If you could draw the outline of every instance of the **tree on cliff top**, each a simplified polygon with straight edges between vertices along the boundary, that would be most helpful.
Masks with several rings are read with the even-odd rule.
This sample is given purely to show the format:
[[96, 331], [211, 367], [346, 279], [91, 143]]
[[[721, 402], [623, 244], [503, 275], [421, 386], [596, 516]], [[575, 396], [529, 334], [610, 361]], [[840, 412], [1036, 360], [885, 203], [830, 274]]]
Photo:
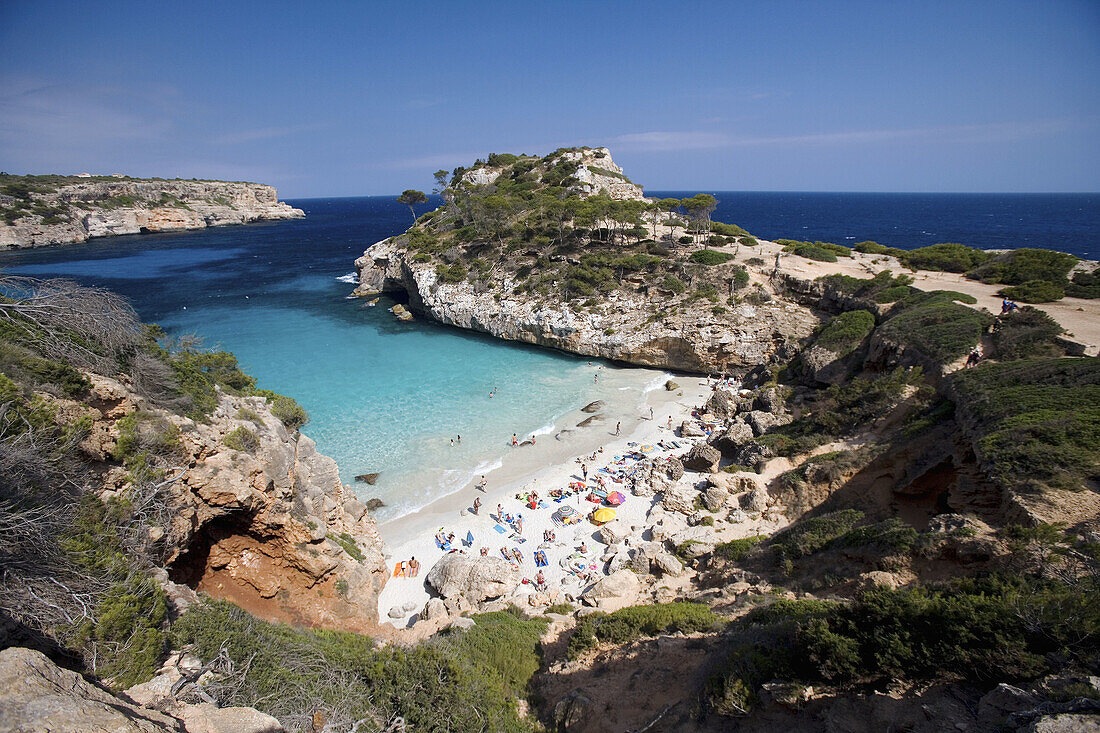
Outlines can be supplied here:
[[397, 201], [406, 205], [410, 208], [411, 214], [415, 225], [416, 217], [414, 207], [416, 205], [426, 203], [428, 199], [425, 193], [421, 191], [412, 189], [406, 189], [397, 199]]
[[[682, 207], [686, 210], [694, 225], [693, 229], [697, 233], [709, 231], [711, 222], [710, 218], [717, 206], [717, 200], [713, 195], [700, 193], [681, 202]], [[706, 240], [703, 245], [706, 246]]]

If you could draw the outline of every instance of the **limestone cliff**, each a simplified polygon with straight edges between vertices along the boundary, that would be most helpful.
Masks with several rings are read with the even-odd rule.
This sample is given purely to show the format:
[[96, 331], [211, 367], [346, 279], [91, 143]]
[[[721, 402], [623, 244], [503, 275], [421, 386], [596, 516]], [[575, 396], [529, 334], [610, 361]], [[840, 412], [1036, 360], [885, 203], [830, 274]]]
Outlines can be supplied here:
[[701, 261], [695, 253], [711, 238], [702, 219], [689, 236], [686, 223], [660, 212], [624, 174], [605, 147], [553, 152], [543, 158], [505, 156], [503, 164], [459, 171], [446, 194], [449, 203], [424, 217], [405, 234], [374, 244], [356, 262], [361, 297], [384, 292], [408, 298], [410, 310], [446, 324], [479, 331], [498, 337], [634, 364], [696, 372], [745, 370], [788, 354], [792, 342], [809, 334], [820, 320], [811, 309], [774, 297], [770, 281], [729, 262], [729, 255]]
[[184, 230], [265, 220], [303, 218], [305, 213], [278, 200], [276, 189], [270, 186], [246, 182], [155, 180], [102, 177], [91, 178], [40, 176], [16, 177], [6, 176], [0, 190], [0, 249], [75, 243], [102, 236]]
[[[287, 430], [262, 397], [237, 397], [221, 393], [218, 407], [205, 424], [154, 407], [120, 382], [93, 374], [89, 399], [64, 405], [70, 416], [92, 418], [91, 432], [80, 448], [90, 460], [106, 462], [119, 438], [119, 420], [137, 410], [164, 418], [179, 429], [182, 452], [172, 473], [179, 477], [166, 487], [166, 523], [149, 530], [167, 573], [170, 596], [185, 605], [191, 595], [184, 586], [232, 601], [261, 617], [306, 625], [368, 631], [385, 575], [382, 545], [373, 519], [340, 481], [335, 460], [318, 453], [311, 438]], [[121, 467], [108, 469], [103, 476], [105, 498], [126, 491], [129, 477]], [[258, 438], [251, 451], [230, 448], [228, 434], [244, 427]]]

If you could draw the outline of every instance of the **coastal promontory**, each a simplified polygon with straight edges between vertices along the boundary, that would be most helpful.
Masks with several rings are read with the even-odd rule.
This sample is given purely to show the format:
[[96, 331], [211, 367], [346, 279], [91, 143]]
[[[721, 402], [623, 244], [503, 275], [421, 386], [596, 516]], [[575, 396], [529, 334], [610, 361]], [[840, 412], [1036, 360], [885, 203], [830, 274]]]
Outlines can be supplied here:
[[198, 180], [137, 179], [124, 176], [62, 175], [37, 175], [19, 176], [0, 174], [0, 250], [5, 249], [76, 243], [103, 236], [187, 230], [259, 221], [303, 218], [305, 212], [279, 201], [275, 187], [256, 183]]

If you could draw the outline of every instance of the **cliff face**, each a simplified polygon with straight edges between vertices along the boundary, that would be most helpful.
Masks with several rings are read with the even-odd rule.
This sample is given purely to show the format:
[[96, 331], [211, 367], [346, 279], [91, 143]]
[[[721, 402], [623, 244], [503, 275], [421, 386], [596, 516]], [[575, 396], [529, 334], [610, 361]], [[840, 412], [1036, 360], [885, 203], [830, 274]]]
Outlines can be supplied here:
[[[84, 242], [90, 238], [112, 235], [184, 230], [265, 220], [303, 218], [304, 212], [279, 201], [274, 187], [252, 183], [211, 181], [107, 180], [95, 179], [89, 182], [69, 182], [55, 186], [31, 186], [29, 191], [18, 191], [18, 195], [0, 194], [0, 208], [7, 214], [7, 220], [0, 223], [0, 249]], [[4, 190], [14, 190], [9, 184]]]
[[[264, 618], [305, 625], [368, 631], [385, 575], [382, 544], [373, 518], [340, 482], [335, 460], [318, 453], [311, 438], [287, 430], [272, 414], [264, 398], [221, 395], [219, 405], [206, 424], [152, 407], [118, 381], [94, 375], [89, 400], [65, 406], [74, 415], [92, 419], [92, 430], [80, 448], [92, 461], [106, 461], [119, 438], [118, 420], [138, 410], [159, 415], [179, 428], [182, 453], [177, 462], [180, 478], [166, 487], [164, 500], [170, 508], [166, 525], [150, 530], [168, 573], [169, 595], [186, 603], [191, 595], [183, 586], [231, 601]], [[258, 437], [256, 449], [248, 452], [227, 447], [226, 435], [243, 426]], [[129, 483], [124, 468], [109, 469], [104, 476], [104, 498], [123, 493]]]
[[679, 312], [654, 320], [654, 311], [668, 296], [638, 288], [610, 293], [603, 308], [579, 311], [560, 301], [544, 300], [513, 292], [516, 280], [505, 275], [493, 290], [485, 290], [468, 281], [456, 283], [443, 282], [432, 263], [417, 263], [400, 238], [375, 244], [355, 263], [360, 283], [355, 292], [363, 297], [381, 292], [407, 294], [411, 309], [441, 323], [482, 332], [499, 338], [555, 348], [577, 354], [616, 360], [636, 365], [700, 373], [743, 371], [772, 360], [773, 355], [790, 357], [793, 343], [811, 333], [819, 320], [809, 309], [781, 299], [742, 304], [716, 313], [709, 299], [687, 305]]

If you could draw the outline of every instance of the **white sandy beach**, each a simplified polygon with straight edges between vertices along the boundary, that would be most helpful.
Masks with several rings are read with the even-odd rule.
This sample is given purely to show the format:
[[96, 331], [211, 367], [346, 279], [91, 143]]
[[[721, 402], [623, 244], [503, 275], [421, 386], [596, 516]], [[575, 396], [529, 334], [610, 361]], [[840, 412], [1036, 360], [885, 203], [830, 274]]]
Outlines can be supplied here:
[[[379, 621], [401, 628], [408, 626], [431, 596], [425, 580], [435, 562], [446, 554], [436, 546], [435, 533], [439, 530], [456, 535], [454, 546], [476, 557], [485, 546], [490, 557], [501, 557], [501, 548], [518, 548], [524, 558], [519, 571], [530, 583], [522, 584], [518, 592], [533, 591], [537, 573], [534, 552], [543, 548], [548, 562], [542, 569], [548, 590], [559, 590], [577, 597], [586, 585], [561, 564], [587, 543], [587, 565], [597, 579], [602, 576], [600, 557], [605, 551], [595, 525], [585, 518], [598, 505], [585, 500], [583, 492], [557, 503], [548, 495], [551, 489], [568, 489], [570, 482], [582, 480], [581, 458], [587, 466], [590, 486], [599, 474], [606, 479], [608, 492], [617, 490], [626, 496], [614, 522], [630, 526], [641, 526], [656, 498], [632, 496], [629, 485], [614, 483], [609, 475], [596, 473], [620, 456], [646, 446], [648, 458], [682, 455], [695, 441], [676, 437], [668, 427], [670, 416], [673, 430], [691, 416], [692, 409], [703, 404], [712, 390], [699, 376], [670, 376], [681, 388], [671, 392], [661, 389], [650, 392], [641, 414], [621, 415], [610, 405], [605, 418], [586, 429], [579, 429], [560, 441], [549, 435], [532, 446], [520, 446], [504, 459], [502, 468], [487, 474], [487, 488], [483, 493], [474, 486], [439, 500], [423, 510], [380, 525], [379, 530], [386, 543], [390, 576], [379, 598]], [[562, 527], [555, 525], [551, 515], [564, 503], [574, 507], [583, 519], [578, 524]], [[417, 578], [393, 577], [394, 564], [414, 557], [422, 564]], [[500, 503], [505, 514], [522, 515], [524, 522], [522, 537], [494, 517]], [[516, 494], [536, 490], [542, 501], [542, 507], [530, 510]], [[662, 449], [657, 443], [673, 440], [680, 444], [680, 449]], [[409, 609], [399, 619], [387, 615], [395, 607]], [[482, 505], [478, 515], [472, 513], [473, 498], [480, 497]], [[543, 532], [555, 531], [555, 542], [543, 543]], [[471, 547], [462, 546], [468, 532], [474, 537]], [[570, 417], [586, 418], [591, 416], [579, 411]], [[615, 435], [615, 422], [622, 422], [619, 436]], [[597, 460], [588, 460], [595, 451]], [[501, 534], [495, 526], [506, 528]]]

